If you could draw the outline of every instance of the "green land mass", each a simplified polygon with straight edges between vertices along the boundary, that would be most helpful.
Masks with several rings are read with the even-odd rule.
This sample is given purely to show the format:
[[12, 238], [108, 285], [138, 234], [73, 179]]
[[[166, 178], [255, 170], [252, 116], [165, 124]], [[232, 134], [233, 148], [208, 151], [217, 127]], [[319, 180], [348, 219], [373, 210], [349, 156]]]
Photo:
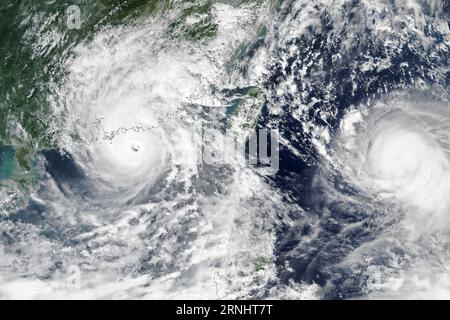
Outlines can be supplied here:
[[[98, 32], [109, 25], [130, 24], [139, 23], [140, 19], [159, 14], [162, 18], [171, 17], [166, 32], [169, 39], [199, 42], [207, 40], [215, 36], [218, 30], [213, 8], [215, 3], [227, 3], [237, 7], [246, 3], [263, 3], [272, 0], [99, 0], [38, 1], [33, 0], [1, 0], [0, 7], [0, 143], [4, 152], [0, 158], [0, 178], [5, 179], [14, 175], [14, 183], [28, 189], [37, 182], [32, 180], [33, 160], [39, 150], [57, 148], [55, 126], [61, 119], [54, 119], [51, 112], [49, 97], [55, 96], [55, 87], [49, 84], [60, 83], [67, 72], [64, 68], [64, 63], [71, 55], [71, 49], [79, 43], [90, 39]], [[67, 28], [67, 8], [73, 5], [79, 6], [81, 15], [81, 29], [71, 30]], [[228, 66], [231, 70], [252, 45], [247, 43], [237, 49]], [[248, 94], [254, 98], [257, 93], [252, 90]], [[263, 36], [265, 29], [261, 28], [258, 36]], [[234, 108], [239, 109], [238, 102]]]
[[[54, 119], [49, 118], [48, 98], [54, 89], [49, 87], [50, 80], [60, 79], [64, 77], [63, 61], [69, 57], [70, 49], [78, 43], [93, 36], [106, 25], [119, 24], [136, 21], [136, 18], [152, 15], [158, 12], [162, 14], [171, 10], [176, 13], [175, 18], [169, 25], [167, 32], [170, 37], [198, 41], [216, 36], [218, 26], [214, 20], [212, 13], [213, 5], [218, 2], [225, 2], [236, 6], [251, 2], [261, 2], [266, 0], [231, 0], [227, 1], [199, 0], [95, 0], [85, 0], [55, 1], [50, 5], [43, 1], [27, 0], [22, 1], [12, 0], [3, 0], [0, 6], [0, 85], [0, 140], [5, 144], [25, 146], [29, 154], [33, 154], [36, 150], [55, 147], [53, 132], [50, 125]], [[67, 30], [66, 9], [71, 5], [78, 5], [81, 10], [81, 30]], [[242, 56], [248, 46], [244, 45], [233, 58], [234, 61]], [[63, 36], [55, 41], [50, 37], [55, 31]], [[42, 44], [45, 38], [50, 38], [49, 43]], [[13, 130], [18, 127], [24, 130]]]

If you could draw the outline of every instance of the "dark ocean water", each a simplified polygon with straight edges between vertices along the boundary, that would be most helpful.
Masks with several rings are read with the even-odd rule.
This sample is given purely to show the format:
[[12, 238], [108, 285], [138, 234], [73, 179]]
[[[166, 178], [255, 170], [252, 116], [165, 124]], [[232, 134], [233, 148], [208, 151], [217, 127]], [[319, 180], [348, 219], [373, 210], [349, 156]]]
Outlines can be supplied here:
[[0, 180], [2, 179], [6, 179], [10, 177], [15, 167], [15, 159], [14, 161], [15, 152], [14, 148], [10, 147], [7, 147], [0, 144]]
[[[304, 211], [287, 213], [288, 220], [295, 223], [286, 223], [278, 232], [276, 253], [280, 279], [287, 283], [292, 280], [299, 282], [315, 283], [324, 288], [323, 297], [329, 299], [359, 298], [366, 294], [369, 274], [360, 271], [368, 267], [364, 262], [357, 263], [350, 268], [339, 265], [354, 251], [377, 238], [381, 231], [374, 221], [377, 209], [362, 203], [358, 206], [353, 202], [346, 202], [345, 198], [358, 198], [359, 190], [347, 184], [342, 177], [323, 172], [321, 156], [314, 149], [310, 133], [301, 130], [303, 124], [293, 113], [298, 104], [313, 105], [303, 119], [315, 126], [327, 126], [333, 134], [338, 132], [342, 118], [353, 106], [367, 104], [397, 92], [413, 92], [426, 87], [436, 91], [438, 96], [447, 95], [450, 82], [450, 73], [449, 69], [450, 53], [441, 33], [430, 29], [425, 32], [431, 44], [426, 46], [412, 34], [402, 39], [395, 34], [386, 35], [390, 40], [397, 39], [399, 44], [394, 50], [373, 31], [363, 26], [355, 31], [352, 26], [357, 20], [355, 14], [360, 1], [349, 2], [342, 13], [347, 25], [337, 29], [327, 11], [316, 8], [320, 21], [320, 26], [316, 26], [309, 35], [292, 38], [279, 49], [279, 63], [275, 62], [266, 85], [269, 92], [273, 93], [267, 105], [280, 105], [283, 111], [276, 115], [271, 115], [266, 109], [259, 124], [263, 127], [280, 126], [283, 138], [290, 143], [290, 148], [283, 148], [280, 155], [280, 173], [269, 179], [285, 196], [287, 200], [299, 204]], [[361, 66], [368, 60], [380, 61], [387, 58], [391, 61], [389, 67], [382, 70], [361, 71]], [[279, 93], [276, 89], [291, 78], [297, 90]], [[329, 199], [330, 185], [341, 194], [341, 198]], [[305, 65], [311, 66], [306, 77], [299, 76]], [[444, 5], [444, 14], [449, 17], [450, 5], [448, 1]], [[382, 252], [376, 259], [379, 265], [385, 265]], [[288, 53], [285, 49], [290, 46], [296, 47], [295, 55]], [[341, 231], [354, 224], [359, 225], [348, 233]], [[326, 173], [325, 182], [318, 179]], [[343, 43], [347, 43], [345, 52], [342, 52]], [[398, 254], [402, 256], [402, 249], [398, 248]], [[288, 271], [286, 265], [292, 267]]]
[[[239, 84], [228, 83], [223, 90], [216, 90], [214, 82], [208, 90], [225, 93], [220, 98], [231, 101], [226, 114], [231, 118], [249, 92], [256, 88], [265, 94], [257, 128], [279, 129], [283, 141], [280, 151], [280, 169], [275, 176], [258, 176], [266, 188], [247, 203], [239, 198], [245, 191], [245, 182], [240, 183], [236, 196], [225, 187], [235, 178], [233, 168], [203, 166], [186, 181], [170, 181], [165, 174], [158, 185], [144, 188], [130, 199], [120, 187], [129, 177], [110, 164], [89, 163], [102, 151], [88, 149], [90, 145], [72, 145], [72, 153], [57, 144], [76, 138], [65, 135], [64, 117], [80, 121], [82, 130], [93, 123], [83, 123], [83, 111], [67, 109], [53, 117], [51, 106], [68, 106], [71, 98], [83, 102], [86, 97], [122, 92], [117, 83], [131, 79], [142, 64], [131, 65], [129, 74], [120, 69], [85, 67], [97, 56], [88, 54], [104, 46], [100, 59], [110, 59], [111, 66], [122, 58], [121, 52], [142, 53], [129, 43], [129, 48], [119, 47], [115, 32], [125, 39], [132, 34], [119, 26], [136, 26], [136, 33], [141, 32], [140, 17], [171, 8], [165, 1], [121, 1], [116, 5], [109, 1], [73, 1], [83, 8], [84, 27], [79, 31], [63, 32], [56, 42], [46, 43], [54, 31], [64, 30], [66, 3], [43, 3], [10, 0], [0, 6], [0, 71], [0, 138], [22, 148], [26, 157], [32, 157], [40, 175], [34, 194], [21, 209], [0, 218], [1, 242], [7, 253], [17, 258], [18, 267], [6, 261], [1, 267], [11, 276], [25, 274], [25, 278], [59, 279], [55, 274], [72, 263], [80, 264], [88, 274], [110, 273], [121, 279], [145, 277], [133, 297], [143, 297], [149, 286], [160, 297], [171, 297], [178, 290], [187, 296], [194, 293], [201, 297], [205, 286], [219, 298], [220, 280], [231, 287], [228, 297], [274, 298], [272, 289], [290, 288], [293, 284], [319, 287], [309, 298], [341, 299], [364, 298], [370, 293], [371, 267], [392, 267], [394, 260], [410, 259], [412, 249], [397, 243], [377, 246], [375, 251], [365, 249], [380, 239], [396, 221], [386, 216], [390, 206], [365, 193], [340, 173], [330, 169], [333, 164], [318, 150], [316, 129], [327, 128], [332, 141], [339, 135], [343, 119], [356, 107], [363, 106], [370, 110], [376, 102], [398, 94], [448, 103], [450, 49], [446, 36], [431, 23], [438, 16], [449, 20], [450, 2], [444, 0], [440, 11], [420, 0], [421, 16], [430, 22], [418, 31], [404, 21], [396, 21], [395, 15], [404, 16], [416, 22], [416, 13], [393, 1], [385, 5], [391, 10], [380, 22], [395, 21], [385, 32], [367, 26], [362, 11], [366, 1], [345, 1], [338, 10], [328, 2], [324, 5], [302, 1], [278, 1], [264, 34], [239, 47], [226, 66], [238, 62]], [[177, 68], [179, 61], [187, 64], [199, 39], [213, 37], [218, 28], [209, 21], [214, 1], [181, 9], [168, 30], [178, 30], [191, 41], [189, 55], [172, 63]], [[10, 179], [17, 168], [16, 148], [0, 146], [0, 181]], [[263, 79], [249, 79], [251, 64], [261, 52], [268, 53]], [[70, 71], [80, 77], [101, 74], [86, 86], [70, 85]], [[246, 257], [268, 247], [264, 232], [275, 235], [267, 256]], [[190, 14], [198, 18], [196, 30], [181, 26]], [[36, 270], [27, 270], [35, 255], [46, 257]], [[306, 18], [313, 20], [310, 26], [284, 32]], [[230, 258], [233, 238], [239, 248], [251, 248]], [[177, 38], [170, 33], [170, 45], [164, 44], [162, 52], [178, 45]], [[168, 170], [176, 177], [183, 164], [178, 163]], [[138, 61], [152, 58], [153, 52], [144, 46], [148, 56], [137, 55]], [[257, 239], [255, 243], [247, 244], [234, 234]], [[131, 88], [132, 94], [145, 79], [137, 77]], [[203, 274], [211, 274], [213, 284], [203, 285]], [[172, 76], [170, 63], [158, 77]], [[116, 118], [126, 118], [132, 112], [126, 108]], [[77, 157], [77, 152], [86, 147], [88, 157]], [[269, 280], [258, 282], [265, 275], [257, 272], [266, 268]], [[165, 149], [167, 141], [161, 139], [156, 149]], [[127, 103], [135, 98], [127, 96], [127, 89], [122, 91]], [[182, 73], [170, 81], [174, 82], [188, 76]], [[219, 230], [201, 231], [206, 224]], [[195, 59], [199, 74], [205, 71]], [[128, 189], [139, 186], [140, 177]], [[177, 87], [164, 92], [170, 97]], [[159, 95], [152, 103], [167, 98]], [[93, 297], [103, 297], [100, 290]], [[215, 115], [205, 115], [209, 121]]]

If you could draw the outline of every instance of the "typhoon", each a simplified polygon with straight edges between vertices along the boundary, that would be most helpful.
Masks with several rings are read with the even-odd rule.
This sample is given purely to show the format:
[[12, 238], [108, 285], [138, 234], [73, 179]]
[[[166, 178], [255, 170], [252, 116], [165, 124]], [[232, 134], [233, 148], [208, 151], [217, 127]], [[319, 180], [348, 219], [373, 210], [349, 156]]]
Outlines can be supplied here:
[[44, 2], [5, 0], [0, 5], [0, 299], [383, 299], [450, 298], [450, 137], [450, 51], [450, 4], [445, 0], [127, 0], [83, 0]]

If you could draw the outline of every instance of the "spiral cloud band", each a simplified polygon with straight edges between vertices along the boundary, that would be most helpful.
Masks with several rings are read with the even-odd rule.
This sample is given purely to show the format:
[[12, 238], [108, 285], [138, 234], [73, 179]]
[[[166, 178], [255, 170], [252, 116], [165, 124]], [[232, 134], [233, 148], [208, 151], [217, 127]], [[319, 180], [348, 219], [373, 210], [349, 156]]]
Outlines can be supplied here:
[[346, 148], [340, 148], [336, 155], [340, 159], [346, 159], [348, 166], [346, 170], [354, 181], [380, 199], [388, 201], [393, 201], [406, 210], [406, 215], [419, 235], [423, 232], [446, 229], [449, 221], [450, 202], [448, 198], [450, 187], [450, 163], [448, 146], [449, 138], [445, 132], [448, 124], [450, 114], [444, 103], [423, 100], [419, 102], [408, 99], [393, 98], [376, 104], [374, 109], [369, 112], [365, 110], [351, 111], [343, 121], [341, 127], [342, 142]]

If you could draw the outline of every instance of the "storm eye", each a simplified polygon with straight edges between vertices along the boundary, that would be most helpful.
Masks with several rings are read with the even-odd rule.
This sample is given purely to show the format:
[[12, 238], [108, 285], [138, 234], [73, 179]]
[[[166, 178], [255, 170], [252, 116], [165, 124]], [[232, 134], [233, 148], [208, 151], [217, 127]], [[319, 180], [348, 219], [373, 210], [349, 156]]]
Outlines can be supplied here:
[[136, 153], [140, 151], [140, 146], [137, 144], [133, 144], [131, 145], [131, 149], [133, 152], [137, 152]]
[[[383, 199], [390, 203], [395, 202], [406, 214], [406, 220], [412, 233], [419, 235], [425, 233], [443, 229], [449, 226], [450, 203], [448, 199], [450, 188], [450, 159], [447, 152], [448, 132], [439, 128], [446, 128], [447, 114], [446, 106], [427, 104], [426, 106], [409, 101], [394, 101], [386, 105], [381, 103], [375, 106], [372, 113], [365, 116], [361, 113], [349, 112], [342, 125], [342, 138], [346, 149], [341, 149], [343, 158], [344, 168], [351, 168], [349, 172], [353, 174], [354, 180], [375, 194], [378, 199]], [[368, 152], [360, 153], [360, 150], [368, 150]], [[392, 112], [388, 109], [398, 108]]]

